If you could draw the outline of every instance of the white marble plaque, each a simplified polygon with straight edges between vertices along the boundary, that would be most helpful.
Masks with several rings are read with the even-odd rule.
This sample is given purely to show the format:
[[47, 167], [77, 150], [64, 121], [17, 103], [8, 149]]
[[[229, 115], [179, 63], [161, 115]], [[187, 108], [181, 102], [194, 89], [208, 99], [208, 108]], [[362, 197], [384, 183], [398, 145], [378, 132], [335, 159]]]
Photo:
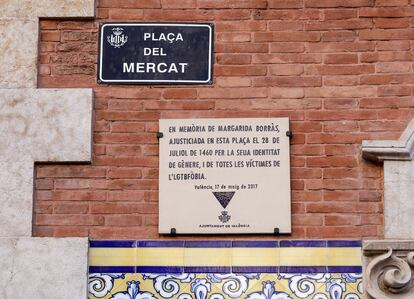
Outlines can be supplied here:
[[159, 233], [168, 235], [174, 228], [177, 234], [210, 234], [273, 233], [277, 228], [280, 233], [291, 233], [290, 167], [289, 138], [286, 133], [289, 129], [289, 118], [250, 118], [248, 119], [170, 119], [160, 120], [160, 131], [164, 135], [160, 140], [160, 162]]

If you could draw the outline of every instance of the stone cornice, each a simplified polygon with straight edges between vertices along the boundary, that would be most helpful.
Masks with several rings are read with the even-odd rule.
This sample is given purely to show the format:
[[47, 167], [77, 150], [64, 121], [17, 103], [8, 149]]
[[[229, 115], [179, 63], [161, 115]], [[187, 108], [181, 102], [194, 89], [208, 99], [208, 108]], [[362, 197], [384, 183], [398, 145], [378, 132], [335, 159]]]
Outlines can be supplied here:
[[370, 160], [377, 162], [381, 162], [385, 160], [393, 160], [408, 161], [413, 160], [414, 156], [414, 118], [411, 121], [399, 139], [400, 140], [383, 140], [363, 141], [362, 146], [362, 155], [365, 159]]

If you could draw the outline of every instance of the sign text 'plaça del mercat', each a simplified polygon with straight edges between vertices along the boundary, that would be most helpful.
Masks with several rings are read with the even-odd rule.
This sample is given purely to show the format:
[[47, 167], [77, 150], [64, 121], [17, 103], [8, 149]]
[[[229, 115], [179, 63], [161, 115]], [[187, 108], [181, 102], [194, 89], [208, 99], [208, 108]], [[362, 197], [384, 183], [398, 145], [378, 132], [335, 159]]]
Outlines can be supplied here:
[[213, 46], [213, 29], [211, 24], [147, 23], [108, 23], [102, 25], [100, 29], [100, 48], [98, 82], [113, 84], [119, 83], [132, 84], [212, 84]]
[[179, 234], [200, 234], [275, 233], [291, 233], [290, 167], [289, 138], [286, 133], [289, 129], [289, 118], [252, 118], [250, 119], [170, 119], [160, 120], [160, 130], [163, 136], [160, 140], [160, 197], [159, 232], [164, 235], [173, 232]]

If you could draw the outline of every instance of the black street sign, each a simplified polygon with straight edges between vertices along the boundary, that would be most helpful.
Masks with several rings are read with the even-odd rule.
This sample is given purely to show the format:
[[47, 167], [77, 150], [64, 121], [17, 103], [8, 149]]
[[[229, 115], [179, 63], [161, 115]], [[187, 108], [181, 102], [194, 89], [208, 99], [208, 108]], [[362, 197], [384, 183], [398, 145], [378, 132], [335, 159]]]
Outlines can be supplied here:
[[211, 24], [163, 23], [107, 23], [101, 25], [100, 34], [100, 45], [98, 77], [98, 83], [118, 84], [122, 83], [131, 84], [211, 84], [213, 68], [213, 28]]

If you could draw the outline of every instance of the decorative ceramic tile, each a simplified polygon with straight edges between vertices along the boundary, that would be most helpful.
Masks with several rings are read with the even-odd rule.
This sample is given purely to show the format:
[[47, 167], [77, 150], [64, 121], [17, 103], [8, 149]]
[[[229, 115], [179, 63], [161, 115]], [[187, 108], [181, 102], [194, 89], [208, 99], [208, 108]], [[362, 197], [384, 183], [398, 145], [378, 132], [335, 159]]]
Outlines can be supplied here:
[[[324, 299], [362, 299], [362, 284], [361, 261], [355, 258], [360, 250], [360, 241], [335, 241], [331, 243], [324, 241], [294, 241], [282, 242], [266, 241], [250, 242], [246, 241], [224, 242], [165, 242], [149, 241], [122, 243], [102, 241], [97, 242], [91, 241], [90, 254], [89, 299], [119, 299], [232, 299], [236, 298], [257, 299], [292, 299], [301, 298]], [[121, 271], [128, 268], [125, 262], [132, 259], [136, 263], [129, 266], [130, 271]], [[119, 251], [120, 249], [133, 250], [135, 245], [135, 251]], [[195, 249], [201, 251], [194, 255]], [[131, 254], [135, 254], [135, 259], [131, 258]], [[264, 271], [248, 271], [255, 269]], [[321, 255], [329, 257], [324, 259]], [[159, 255], [160, 259], [155, 258]]]

